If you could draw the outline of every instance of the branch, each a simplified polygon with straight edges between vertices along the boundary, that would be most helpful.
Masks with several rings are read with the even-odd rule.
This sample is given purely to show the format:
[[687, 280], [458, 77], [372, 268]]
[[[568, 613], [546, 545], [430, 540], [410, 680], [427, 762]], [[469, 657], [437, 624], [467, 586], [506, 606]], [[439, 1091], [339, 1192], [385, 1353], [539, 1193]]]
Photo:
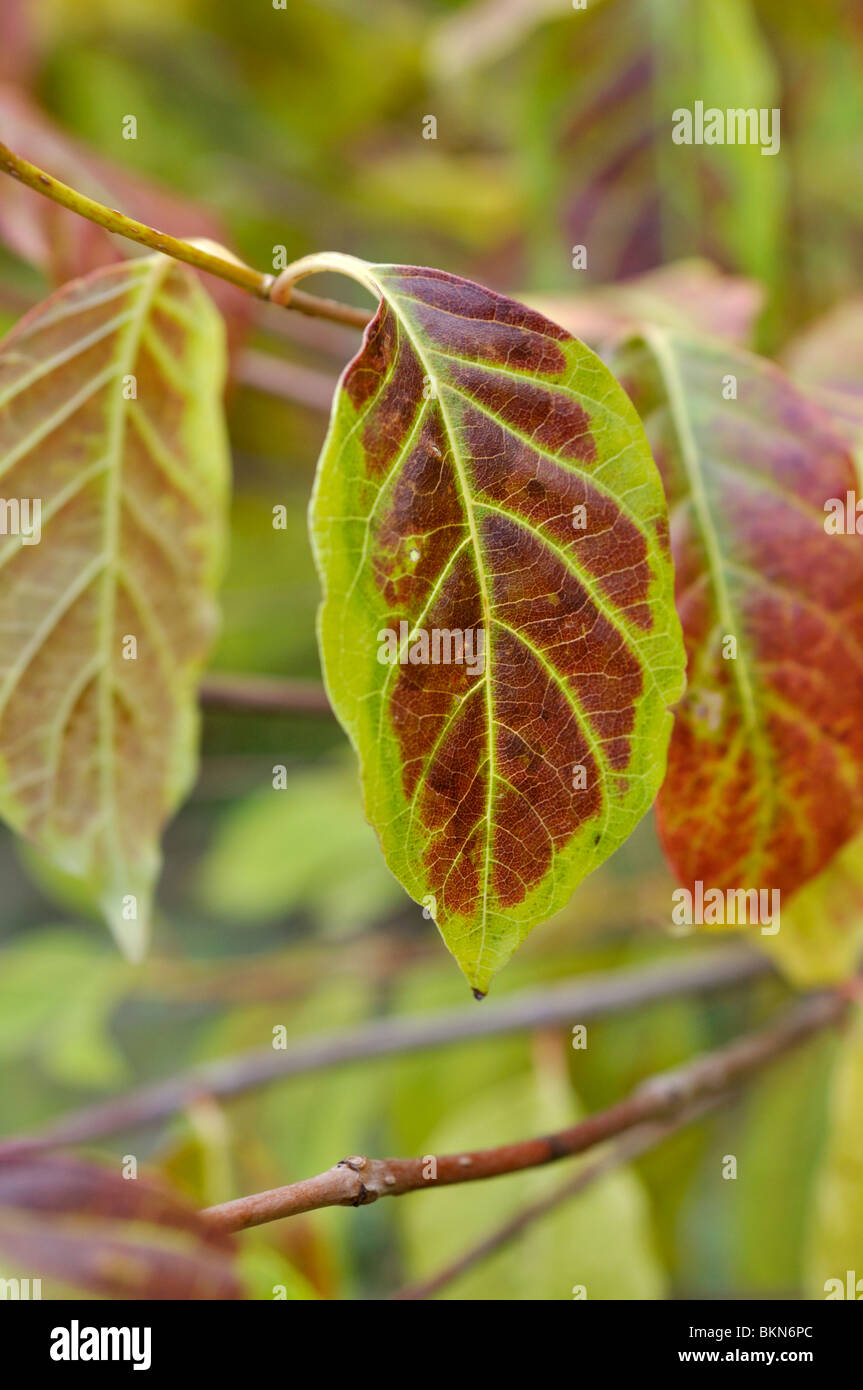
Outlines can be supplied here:
[[638, 1126], [621, 1138], [601, 1157], [582, 1168], [565, 1182], [543, 1197], [525, 1206], [506, 1222], [467, 1250], [429, 1279], [407, 1287], [390, 1296], [392, 1301], [418, 1301], [431, 1298], [443, 1288], [517, 1238], [528, 1227], [608, 1174], [658, 1146], [667, 1138], [733, 1098], [738, 1092], [729, 1090], [687, 1108], [673, 1120], [665, 1123]]
[[426, 1188], [473, 1182], [535, 1168], [581, 1153], [645, 1123], [670, 1121], [699, 1101], [717, 1097], [843, 1017], [850, 1003], [842, 993], [831, 992], [808, 997], [786, 1013], [780, 1021], [679, 1067], [654, 1076], [636, 1088], [626, 1099], [559, 1132], [494, 1148], [437, 1157], [372, 1159], [360, 1155], [344, 1159], [330, 1169], [306, 1180], [211, 1207], [201, 1213], [203, 1221], [214, 1230], [229, 1233], [330, 1206], [362, 1206], [386, 1196], [396, 1196]]
[[[115, 234], [122, 236], [222, 279], [263, 300], [268, 300], [277, 280], [275, 276], [257, 271], [232, 258], [215, 254], [203, 245], [183, 240], [157, 230], [104, 205], [71, 188], [13, 152], [0, 142], [0, 171], [71, 211]], [[364, 327], [372, 317], [369, 312], [328, 299], [321, 298], [294, 289], [288, 299], [281, 298], [282, 305], [306, 315], [356, 327]]]
[[199, 690], [200, 702], [204, 708], [246, 713], [297, 714], [333, 714], [324, 687], [319, 682], [241, 674], [213, 673], [205, 677]]
[[354, 1029], [300, 1040], [290, 1052], [264, 1047], [218, 1062], [210, 1063], [74, 1113], [31, 1136], [21, 1136], [0, 1144], [0, 1157], [17, 1156], [67, 1144], [81, 1143], [165, 1120], [202, 1095], [228, 1098], [267, 1084], [345, 1064], [454, 1044], [471, 1039], [585, 1022], [673, 996], [721, 991], [773, 973], [768, 960], [746, 949], [698, 950], [696, 960], [672, 966], [665, 961], [655, 966], [597, 972], [563, 984], [526, 991], [497, 1001], [408, 1018], [385, 1018], [365, 1023]]

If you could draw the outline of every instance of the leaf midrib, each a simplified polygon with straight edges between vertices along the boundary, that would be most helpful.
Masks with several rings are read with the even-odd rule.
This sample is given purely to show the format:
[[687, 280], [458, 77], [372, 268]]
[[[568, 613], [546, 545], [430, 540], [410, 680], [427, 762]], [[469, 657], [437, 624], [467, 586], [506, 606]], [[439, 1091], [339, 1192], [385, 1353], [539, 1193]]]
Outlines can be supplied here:
[[114, 704], [115, 683], [111, 650], [114, 634], [118, 580], [120, 520], [123, 495], [123, 445], [129, 417], [128, 401], [119, 386], [124, 377], [133, 373], [147, 317], [156, 293], [172, 268], [169, 259], [153, 257], [150, 275], [141, 276], [139, 303], [118, 343], [115, 403], [108, 417], [106, 458], [111, 461], [106, 474], [102, 587], [97, 644], [100, 660], [98, 707], [98, 762], [103, 813], [103, 827], [111, 861], [112, 876], [117, 874], [123, 863], [117, 808], [117, 785]]
[[486, 827], [483, 884], [482, 929], [477, 959], [477, 972], [482, 973], [488, 922], [489, 877], [492, 859], [491, 846], [495, 773], [495, 724], [491, 674], [493, 670], [493, 654], [491, 634], [491, 608], [482, 550], [471, 498], [468, 476], [444, 402], [439, 379], [416, 337], [407, 315], [399, 309], [397, 299], [389, 295], [381, 282], [376, 279], [376, 287], [381, 296], [391, 305], [431, 385], [451, 448], [454, 470], [473, 547], [477, 580], [479, 584], [485, 631], [485, 661], [489, 677], [485, 683], [485, 699], [488, 730], [488, 784], [485, 818]]

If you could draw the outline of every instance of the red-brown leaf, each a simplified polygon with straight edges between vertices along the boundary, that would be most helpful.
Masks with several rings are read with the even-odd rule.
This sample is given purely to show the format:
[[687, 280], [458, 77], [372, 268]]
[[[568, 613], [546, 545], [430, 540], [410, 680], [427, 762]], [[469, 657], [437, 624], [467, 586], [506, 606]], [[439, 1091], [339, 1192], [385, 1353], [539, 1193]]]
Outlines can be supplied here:
[[172, 1300], [228, 1300], [243, 1297], [233, 1266], [234, 1251], [230, 1239], [213, 1232], [201, 1220], [198, 1213], [160, 1183], [146, 1177], [124, 1178], [120, 1173], [74, 1157], [62, 1155], [38, 1155], [0, 1161], [0, 1267], [5, 1275], [42, 1279], [42, 1298], [73, 1296], [76, 1291], [113, 1299]]
[[[646, 424], [666, 486], [676, 571], [676, 600], [688, 648], [688, 690], [677, 711], [666, 779], [657, 802], [659, 828], [671, 862], [684, 885], [699, 879], [709, 887], [777, 888], [787, 895], [819, 871], [863, 821], [863, 536], [827, 534], [824, 508], [828, 498], [844, 498], [856, 485], [852, 458], [824, 415], [773, 366], [729, 347], [653, 331], [617, 363]], [[737, 637], [737, 659], [724, 659], [721, 646], [726, 636]], [[737, 378], [737, 399], [722, 399], [723, 383], [731, 374]]]

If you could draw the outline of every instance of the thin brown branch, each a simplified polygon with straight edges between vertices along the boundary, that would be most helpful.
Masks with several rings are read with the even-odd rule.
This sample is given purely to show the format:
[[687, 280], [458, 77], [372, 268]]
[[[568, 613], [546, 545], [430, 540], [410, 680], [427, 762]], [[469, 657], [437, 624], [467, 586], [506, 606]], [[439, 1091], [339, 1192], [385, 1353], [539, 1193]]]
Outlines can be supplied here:
[[724, 1093], [843, 1017], [849, 1002], [841, 993], [829, 992], [805, 998], [775, 1023], [677, 1068], [651, 1077], [621, 1102], [556, 1133], [493, 1148], [435, 1157], [375, 1159], [359, 1155], [344, 1159], [325, 1172], [288, 1186], [247, 1196], [208, 1209], [201, 1215], [217, 1231], [232, 1232], [330, 1206], [362, 1206], [387, 1196], [398, 1196], [414, 1191], [488, 1179], [541, 1166], [583, 1153], [645, 1123], [670, 1121], [692, 1104]]
[[569, 1027], [672, 997], [712, 992], [745, 984], [772, 973], [769, 962], [747, 949], [696, 949], [695, 960], [598, 972], [561, 984], [525, 991], [502, 999], [413, 1017], [377, 1019], [350, 1030], [303, 1039], [287, 1052], [265, 1047], [200, 1067], [75, 1112], [35, 1134], [0, 1143], [0, 1157], [84, 1142], [162, 1122], [202, 1095], [227, 1098], [291, 1077], [364, 1061], [460, 1043], [468, 1040], [558, 1026]]
[[204, 708], [242, 713], [299, 714], [331, 715], [332, 711], [324, 687], [318, 682], [293, 679], [229, 673], [211, 673], [204, 678], [200, 690], [200, 702]]
[[[257, 271], [225, 253], [220, 255], [200, 244], [174, 237], [106, 206], [73, 189], [15, 153], [0, 142], [0, 170], [45, 197], [103, 228], [235, 285], [260, 299], [268, 300], [277, 277]], [[364, 327], [372, 317], [368, 311], [293, 289], [284, 306], [306, 315], [356, 327]]]
[[670, 1122], [638, 1126], [627, 1133], [594, 1162], [582, 1167], [571, 1177], [544, 1196], [526, 1205], [507, 1221], [468, 1249], [429, 1279], [407, 1286], [391, 1296], [391, 1301], [418, 1301], [428, 1299], [517, 1238], [530, 1226], [610, 1173], [657, 1147], [674, 1133], [700, 1119], [719, 1106], [728, 1102], [738, 1092], [730, 1090], [688, 1107]]

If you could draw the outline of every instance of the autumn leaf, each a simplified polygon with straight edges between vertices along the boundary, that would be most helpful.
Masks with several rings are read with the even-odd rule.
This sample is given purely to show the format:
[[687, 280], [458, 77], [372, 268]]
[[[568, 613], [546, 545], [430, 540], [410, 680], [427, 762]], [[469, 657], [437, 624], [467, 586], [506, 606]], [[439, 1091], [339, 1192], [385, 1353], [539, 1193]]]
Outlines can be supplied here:
[[644, 323], [715, 336], [744, 344], [749, 343], [765, 292], [755, 280], [722, 273], [708, 261], [694, 258], [679, 261], [614, 284], [588, 288], [580, 294], [561, 294], [526, 297], [526, 302], [591, 345], [604, 359], [623, 340], [631, 336]]
[[69, 285], [29, 314], [0, 345], [0, 454], [8, 533], [0, 536], [0, 815], [61, 867], [89, 884], [126, 953], [137, 959], [146, 945], [152, 887], [159, 869], [158, 835], [192, 781], [196, 759], [196, 683], [215, 628], [214, 588], [219, 574], [226, 505], [228, 456], [221, 404], [224, 352], [221, 320], [193, 275], [159, 255], [99, 271]]
[[58, 1299], [86, 1295], [114, 1299], [169, 1300], [234, 1300], [243, 1296], [234, 1268], [234, 1253], [230, 1239], [209, 1229], [196, 1213], [167, 1187], [146, 1176], [126, 1175], [68, 1155], [25, 1155], [0, 1160], [0, 1277], [41, 1280], [39, 1297]]
[[331, 254], [309, 259], [314, 269], [343, 269], [381, 298], [361, 350], [342, 376], [311, 504], [312, 534], [325, 594], [318, 627], [329, 696], [360, 757], [367, 815], [378, 832], [389, 867], [434, 920], [474, 989], [481, 993], [527, 933], [566, 903], [578, 883], [623, 841], [652, 802], [663, 775], [672, 703], [682, 689], [682, 649], [672, 601], [664, 496], [642, 429], [626, 396], [597, 356], [563, 329], [522, 305], [441, 271], [364, 263]]
[[773, 957], [784, 974], [799, 988], [813, 988], [842, 981], [855, 973], [863, 956], [863, 834], [857, 833], [830, 861], [824, 870], [797, 890], [782, 911], [781, 929], [777, 934], [761, 936], [760, 945]]
[[688, 654], [688, 690], [677, 711], [666, 778], [657, 805], [659, 827], [669, 858], [683, 884], [700, 879], [708, 887], [774, 888], [788, 895], [820, 871], [863, 821], [863, 537], [827, 533], [825, 503], [854, 489], [854, 463], [826, 417], [773, 366], [728, 345], [652, 330], [618, 359], [617, 366], [642, 416], [667, 488], [678, 602]]
[[789, 344], [783, 356], [783, 364], [790, 375], [806, 389], [831, 418], [837, 431], [849, 442], [856, 457], [859, 478], [858, 497], [863, 493], [863, 299], [858, 298], [837, 306], [805, 329]]
[[857, 298], [840, 304], [803, 330], [789, 345], [784, 354], [784, 362], [789, 373], [816, 388], [842, 396], [863, 397], [863, 299]]

